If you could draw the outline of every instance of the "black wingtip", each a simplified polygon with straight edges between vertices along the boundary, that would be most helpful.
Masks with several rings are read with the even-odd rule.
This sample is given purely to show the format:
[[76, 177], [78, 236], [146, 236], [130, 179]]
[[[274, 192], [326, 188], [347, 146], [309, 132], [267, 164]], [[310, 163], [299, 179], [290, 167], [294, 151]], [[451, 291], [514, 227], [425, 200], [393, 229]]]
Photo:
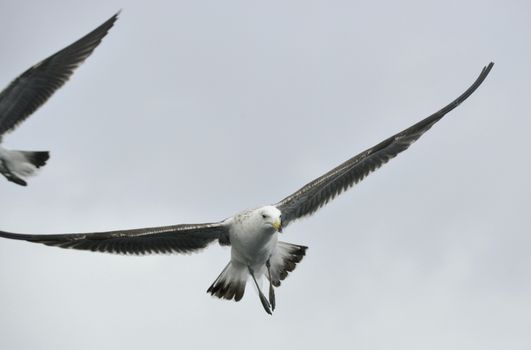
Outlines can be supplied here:
[[483, 67], [481, 72], [476, 80], [473, 85], [473, 86], [475, 85], [479, 86], [488, 75], [492, 69], [494, 65], [494, 62], [491, 61], [489, 64]]
[[97, 44], [90, 51], [94, 50], [96, 46], [98, 46], [100, 41], [107, 35], [110, 30], [115, 24], [122, 10], [120, 9], [113, 15], [103, 23], [95, 29], [74, 43], [69, 46], [70, 47], [78, 43], [83, 42], [92, 36], [96, 40]]
[[17, 239], [19, 238], [15, 235], [17, 234], [9, 233], [11, 232], [0, 231], [0, 237], [11, 239]]
[[469, 88], [457, 98], [452, 102], [437, 112], [431, 115], [431, 116], [416, 124], [416, 126], [423, 124], [433, 124], [439, 120], [445, 115], [451, 111], [458, 106], [474, 93], [478, 87], [482, 84], [489, 74], [494, 65], [494, 62], [490, 62], [487, 66], [484, 66], [480, 74]]
[[488, 76], [494, 65], [494, 62], [490, 62], [487, 66], [484, 66], [479, 76], [474, 84], [474, 85], [476, 84], [479, 86], [487, 76]]
[[483, 68], [482, 74], [488, 75], [493, 67], [494, 66], [494, 62], [491, 61], [488, 65]]
[[112, 28], [119, 17], [121, 13], [122, 9], [120, 9], [111, 17], [103, 24], [99, 27], [107, 27], [107, 31], [111, 29], [109, 28]]
[[462, 100], [464, 100], [470, 96], [483, 82], [489, 74], [492, 69], [495, 63], [491, 61], [487, 66], [483, 67], [483, 68], [480, 74], [476, 80], [468, 90], [461, 96]]
[[[119, 9], [116, 13], [105, 22], [110, 24], [110, 27], [108, 28], [112, 27], [117, 20], [120, 16], [122, 11], [122, 9]], [[110, 22], [112, 23], [109, 23]]]

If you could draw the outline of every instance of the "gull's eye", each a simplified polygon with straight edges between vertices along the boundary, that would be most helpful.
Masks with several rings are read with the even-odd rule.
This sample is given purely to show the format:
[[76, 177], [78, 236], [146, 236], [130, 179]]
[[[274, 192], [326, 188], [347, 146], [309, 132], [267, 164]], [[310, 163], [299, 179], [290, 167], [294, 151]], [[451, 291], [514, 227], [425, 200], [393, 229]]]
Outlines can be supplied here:
[[266, 214], [262, 214], [262, 218], [265, 219], [267, 218], [267, 215]]

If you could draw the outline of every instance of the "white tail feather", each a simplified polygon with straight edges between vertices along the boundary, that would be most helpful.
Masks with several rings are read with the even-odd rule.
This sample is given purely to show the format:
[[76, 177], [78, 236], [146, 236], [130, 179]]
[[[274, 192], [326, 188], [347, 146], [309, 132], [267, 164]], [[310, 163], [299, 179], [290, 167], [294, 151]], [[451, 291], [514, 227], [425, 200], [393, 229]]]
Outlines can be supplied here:
[[271, 274], [272, 284], [278, 287], [281, 283], [288, 275], [288, 273], [293, 271], [298, 263], [302, 260], [306, 252], [307, 248], [306, 246], [301, 246], [279, 241], [275, 250], [270, 260], [271, 264]]
[[229, 300], [233, 299], [238, 302], [243, 297], [247, 280], [249, 275], [247, 267], [245, 265], [231, 261], [228, 264], [207, 291], [210, 294], [219, 298], [223, 298]]
[[28, 151], [8, 150], [0, 147], [0, 171], [11, 181], [24, 186], [26, 185], [25, 178], [35, 175], [36, 171], [39, 167], [44, 166], [49, 158], [49, 153], [37, 151], [37, 152]]

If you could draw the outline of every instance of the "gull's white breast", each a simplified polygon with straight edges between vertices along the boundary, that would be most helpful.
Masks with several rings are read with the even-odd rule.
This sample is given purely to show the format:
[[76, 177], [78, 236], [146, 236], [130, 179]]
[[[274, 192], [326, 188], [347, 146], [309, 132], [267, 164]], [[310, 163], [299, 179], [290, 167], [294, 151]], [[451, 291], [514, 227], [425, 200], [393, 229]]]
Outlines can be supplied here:
[[231, 253], [231, 261], [237, 262], [249, 266], [258, 272], [273, 253], [276, 247], [278, 238], [278, 233], [271, 227], [265, 226], [251, 213], [246, 212], [238, 215], [228, 220], [229, 234], [232, 248]]

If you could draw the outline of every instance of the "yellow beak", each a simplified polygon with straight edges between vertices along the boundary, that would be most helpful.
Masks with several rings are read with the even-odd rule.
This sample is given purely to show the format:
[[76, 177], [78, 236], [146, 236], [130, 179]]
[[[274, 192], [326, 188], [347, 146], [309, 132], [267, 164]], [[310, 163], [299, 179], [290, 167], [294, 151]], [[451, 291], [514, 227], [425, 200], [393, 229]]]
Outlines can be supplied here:
[[279, 232], [282, 232], [282, 227], [281, 220], [279, 219], [273, 223], [273, 227]]

